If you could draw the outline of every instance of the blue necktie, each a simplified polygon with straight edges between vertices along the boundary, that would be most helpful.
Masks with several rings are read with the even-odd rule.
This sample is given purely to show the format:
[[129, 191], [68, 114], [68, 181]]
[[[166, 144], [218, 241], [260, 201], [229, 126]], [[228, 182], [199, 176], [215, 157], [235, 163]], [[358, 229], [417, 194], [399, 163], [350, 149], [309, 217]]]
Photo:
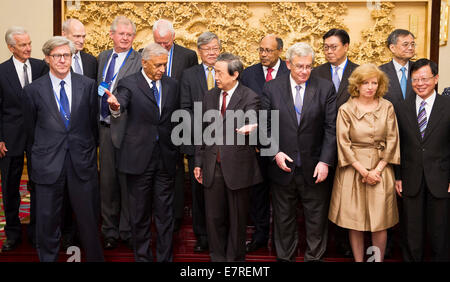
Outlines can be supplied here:
[[67, 129], [68, 129], [70, 120], [70, 107], [68, 99], [64, 86], [65, 82], [62, 80], [60, 83], [61, 86], [60, 91], [60, 113], [66, 128]]
[[335, 87], [336, 92], [338, 92], [340, 84], [340, 81], [338, 73], [339, 67], [335, 67], [335, 70], [332, 76], [332, 80]]
[[403, 96], [403, 99], [405, 99], [406, 95], [407, 81], [405, 73], [406, 69], [407, 68], [403, 67], [400, 70], [402, 71], [402, 75], [401, 77], [400, 84]]
[[158, 113], [159, 115], [160, 99], [160, 95], [156, 85], [156, 81], [152, 81], [152, 88], [154, 96], [158, 106]]
[[[105, 77], [105, 82], [109, 84], [109, 88], [107, 89], [111, 90], [112, 78], [113, 80], [115, 65], [116, 59], [119, 55], [115, 53], [113, 55]], [[109, 104], [107, 103], [108, 95], [105, 93], [106, 94], [102, 96], [102, 101], [101, 114], [103, 118], [105, 118], [110, 115]]]

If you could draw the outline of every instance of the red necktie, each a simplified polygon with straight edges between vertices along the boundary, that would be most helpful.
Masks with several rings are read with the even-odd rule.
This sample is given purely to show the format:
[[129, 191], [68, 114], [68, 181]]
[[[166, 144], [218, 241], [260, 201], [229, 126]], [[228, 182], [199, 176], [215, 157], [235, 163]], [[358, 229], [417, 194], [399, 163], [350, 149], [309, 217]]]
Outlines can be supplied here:
[[[227, 92], [223, 92], [222, 94], [223, 96], [222, 100], [221, 113], [222, 117], [224, 117], [226, 109], [226, 97], [228, 94]], [[220, 162], [220, 153], [219, 149], [218, 149], [216, 157], [216, 160], [219, 164]]]
[[274, 69], [272, 68], [268, 68], [267, 70], [266, 81], [269, 81], [273, 79], [272, 76], [272, 74], [271, 74]]

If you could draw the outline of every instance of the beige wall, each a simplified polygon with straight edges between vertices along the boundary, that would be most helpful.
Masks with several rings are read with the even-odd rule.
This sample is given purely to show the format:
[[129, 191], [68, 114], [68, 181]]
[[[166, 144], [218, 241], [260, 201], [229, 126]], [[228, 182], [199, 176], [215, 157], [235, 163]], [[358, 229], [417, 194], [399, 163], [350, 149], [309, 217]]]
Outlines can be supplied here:
[[32, 56], [36, 58], [43, 58], [43, 54], [41, 48], [44, 42], [53, 35], [53, 0], [1, 0], [0, 17], [0, 62], [3, 62], [12, 55], [6, 46], [4, 39], [5, 31], [11, 26], [16, 25], [21, 26], [28, 30], [32, 41]]
[[445, 46], [441, 46], [439, 52], [439, 87], [438, 92], [441, 93], [445, 87], [450, 87], [450, 40]]

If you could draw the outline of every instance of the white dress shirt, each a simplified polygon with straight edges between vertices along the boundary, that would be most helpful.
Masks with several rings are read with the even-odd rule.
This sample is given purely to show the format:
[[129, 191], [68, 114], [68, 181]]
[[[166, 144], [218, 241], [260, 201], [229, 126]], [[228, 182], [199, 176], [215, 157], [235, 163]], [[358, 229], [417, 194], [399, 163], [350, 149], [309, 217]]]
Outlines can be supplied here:
[[[113, 50], [113, 52], [110, 57], [108, 61], [105, 70], [104, 68], [103, 81], [104, 81], [111, 61], [114, 53], [118, 54], [118, 57], [116, 58], [114, 71], [114, 75], [118, 73], [127, 55], [130, 50], [128, 50], [124, 52], [118, 53]], [[111, 94], [115, 88], [115, 87], [117, 84], [117, 75], [113, 81], [112, 81], [110, 89]]]
[[27, 59], [25, 63], [23, 63], [18, 60], [13, 56], [13, 61], [18, 77], [22, 87], [22, 89], [25, 85], [24, 68], [24, 64], [26, 64], [28, 68], [27, 69], [28, 79], [30, 84], [32, 81], [32, 75], [31, 66], [29, 60]]
[[[433, 94], [426, 99], [425, 100], [426, 103], [425, 108], [427, 119], [428, 121], [431, 113], [431, 112], [436, 96], [436, 91], [434, 91]], [[418, 116], [419, 112], [420, 105], [423, 100], [420, 96], [416, 95], [416, 116]]]
[[[297, 84], [293, 78], [292, 79], [292, 75], [290, 75], [291, 92], [291, 96], [292, 94], [294, 104], [295, 104], [296, 88]], [[300, 93], [300, 97], [302, 101], [302, 105], [303, 105], [304, 95], [306, 86], [306, 82], [302, 84], [299, 85], [301, 86]]]
[[[397, 74], [399, 83], [400, 83], [402, 75], [402, 73], [401, 69], [403, 66], [398, 63], [395, 59], [392, 60], [393, 62], [396, 73]], [[405, 68], [405, 75], [406, 79], [408, 79], [409, 69], [409, 62], [404, 66]]]
[[[278, 59], [277, 63], [272, 67], [273, 71], [271, 72], [272, 78], [273, 79], [275, 79], [280, 65], [280, 59]], [[266, 79], [268, 71], [268, 67], [267, 66], [263, 66], [264, 78]]]
[[59, 79], [50, 72], [49, 73], [55, 97], [55, 101], [57, 105], [58, 110], [60, 110], [60, 103], [59, 105], [60, 97], [60, 92], [61, 88], [60, 81], [64, 80], [65, 84], [64, 88], [69, 102], [69, 107], [71, 110], [72, 100], [72, 94], [71, 77], [71, 73], [70, 71], [64, 79]]
[[337, 72], [339, 77], [339, 81], [342, 81], [343, 73], [348, 60], [348, 58], [346, 58], [346, 60], [344, 62], [337, 66], [335, 66], [331, 64], [332, 70], [332, 75], [334, 75], [336, 67], [340, 67], [339, 68]]
[[231, 89], [227, 91], [221, 90], [219, 97], [219, 112], [222, 108], [223, 96], [223, 92], [227, 92], [228, 95], [226, 97], [226, 106], [227, 108], [232, 96], [239, 84], [239, 82], [237, 82], [235, 86]]
[[[159, 111], [161, 115], [162, 97], [162, 87], [161, 80], [157, 80], [156, 82], [156, 86], [158, 90], [160, 99], [159, 106]], [[154, 81], [150, 79], [146, 74], [143, 68], [141, 71], [141, 72], [143, 75], [149, 86], [152, 90], [151, 96], [152, 94], [153, 96], [153, 87], [152, 82]]]

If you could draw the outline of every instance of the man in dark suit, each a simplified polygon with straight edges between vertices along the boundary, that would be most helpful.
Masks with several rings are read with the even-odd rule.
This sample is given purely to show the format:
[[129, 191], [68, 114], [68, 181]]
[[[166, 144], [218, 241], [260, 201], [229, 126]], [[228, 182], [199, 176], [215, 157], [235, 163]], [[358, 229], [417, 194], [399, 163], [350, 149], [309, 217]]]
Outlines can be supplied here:
[[[415, 37], [410, 31], [402, 29], [396, 29], [387, 37], [387, 46], [394, 58], [389, 62], [380, 66], [380, 69], [385, 72], [389, 79], [389, 86], [388, 91], [384, 97], [392, 103], [396, 109], [397, 104], [411, 96], [415, 96], [412, 89], [410, 73], [410, 67], [413, 62], [409, 60], [415, 55]], [[388, 230], [388, 235], [385, 254], [385, 257], [390, 257], [393, 251], [394, 246], [397, 245], [395, 237], [396, 229], [392, 228]], [[402, 202], [398, 200], [398, 205], [401, 213], [402, 206]]]
[[[98, 66], [96, 58], [90, 54], [83, 52], [86, 34], [84, 25], [79, 20], [70, 18], [65, 21], [62, 25], [62, 35], [70, 40], [75, 44], [76, 52], [72, 57], [72, 61], [71, 68], [73, 72], [83, 75], [95, 80], [97, 79], [97, 70]], [[73, 218], [73, 214], [70, 202], [64, 202], [64, 213], [62, 227], [63, 238], [62, 241], [63, 249], [66, 249], [71, 246], [77, 244], [79, 240], [77, 235], [78, 231], [76, 228], [76, 223]]]
[[450, 110], [450, 98], [436, 94], [435, 87], [438, 82], [438, 69], [437, 64], [427, 59], [420, 59], [411, 65], [411, 80], [414, 95], [397, 104], [396, 112], [399, 126], [401, 154], [401, 165], [396, 171], [396, 189], [403, 202], [402, 216], [404, 236], [403, 237], [404, 243], [403, 257], [405, 261], [423, 261], [425, 238], [428, 230], [431, 249], [431, 260], [436, 261], [449, 261], [449, 236], [448, 231], [450, 187]]
[[[21, 241], [22, 228], [19, 217], [19, 210], [21, 198], [19, 188], [24, 162], [24, 153], [26, 150], [26, 143], [27, 137], [24, 126], [23, 110], [21, 98], [21, 94], [22, 88], [46, 73], [48, 69], [45, 63], [41, 60], [31, 58], [31, 41], [27, 31], [20, 27], [12, 27], [7, 30], [5, 38], [8, 48], [12, 53], [12, 57], [0, 65], [0, 165], [3, 202], [6, 223], [5, 227], [6, 239], [2, 247], [2, 251], [10, 251], [16, 248]], [[28, 226], [28, 238], [34, 246], [35, 240], [35, 193], [34, 186], [29, 180], [30, 188], [30, 222]], [[29, 158], [29, 153], [27, 150], [27, 165], [30, 174], [31, 169]]]
[[[206, 92], [215, 86], [215, 75], [214, 66], [221, 49], [220, 41], [216, 34], [208, 31], [201, 34], [198, 38], [197, 42], [198, 50], [202, 63], [192, 67], [184, 71], [180, 83], [180, 101], [181, 109], [187, 110], [190, 114], [192, 125], [194, 129], [194, 117], [193, 112], [195, 103], [201, 103]], [[192, 220], [193, 230], [196, 237], [197, 241], [194, 247], [194, 252], [202, 252], [208, 250], [208, 243], [205, 218], [205, 208], [203, 188], [195, 179], [193, 174], [194, 166], [194, 157], [195, 151], [193, 130], [191, 130], [191, 145], [181, 145], [180, 149], [182, 154], [186, 154], [188, 161], [189, 173], [191, 182], [192, 196]]]
[[[358, 65], [350, 61], [347, 56], [347, 53], [349, 49], [350, 38], [347, 32], [341, 29], [330, 29], [323, 37], [323, 47], [325, 58], [327, 62], [313, 69], [312, 74], [333, 82], [336, 92], [336, 105], [337, 109], [348, 100], [350, 96], [348, 89], [348, 79], [352, 72]], [[336, 225], [334, 234], [338, 253], [348, 257], [352, 256], [347, 230]], [[334, 179], [334, 171], [330, 171], [329, 179]], [[330, 185], [333, 186], [333, 181], [330, 181]]]
[[[311, 75], [311, 71], [315, 53], [307, 43], [296, 43], [287, 50], [287, 66], [291, 72], [266, 83], [263, 90], [262, 103], [262, 109], [268, 111], [269, 119], [268, 124], [272, 124], [275, 117], [275, 124], [268, 127], [268, 136], [276, 136], [279, 129], [279, 139], [274, 141], [279, 149], [269, 156], [272, 161], [268, 168], [268, 173], [272, 183], [272, 201], [274, 220], [274, 237], [278, 261], [295, 261], [299, 237], [296, 216], [297, 204], [300, 197], [304, 212], [306, 232], [306, 249], [304, 257], [305, 261], [320, 261], [326, 250], [328, 226], [328, 210], [331, 189], [328, 182], [329, 166], [334, 166], [336, 155], [336, 139], [335, 132], [336, 110], [336, 99], [334, 85], [327, 80]], [[274, 115], [270, 111], [278, 111], [278, 121]]]
[[[99, 146], [101, 204], [102, 222], [102, 232], [104, 239], [104, 249], [113, 249], [117, 247], [120, 238], [128, 247], [132, 247], [129, 209], [128, 200], [128, 195], [125, 176], [117, 171], [117, 160], [116, 151], [121, 145], [126, 123], [126, 113], [122, 114], [120, 118], [115, 119], [111, 119], [109, 108], [107, 101], [107, 94], [99, 98], [100, 105]], [[112, 49], [106, 50], [99, 54], [98, 59], [99, 65], [97, 82], [104, 85], [111, 92], [115, 91], [118, 81], [125, 77], [140, 71], [141, 67], [141, 57], [139, 53], [133, 50], [132, 46], [136, 33], [136, 28], [134, 23], [129, 19], [123, 16], [117, 16], [111, 24], [110, 33], [110, 37], [114, 44]]]
[[348, 79], [352, 72], [358, 65], [350, 61], [347, 56], [347, 53], [349, 49], [350, 38], [347, 32], [341, 29], [330, 29], [323, 37], [323, 49], [327, 62], [315, 68], [312, 73], [330, 81], [335, 85], [336, 95], [336, 105], [338, 109], [343, 104], [347, 101], [350, 96], [348, 89]]
[[[286, 63], [279, 58], [283, 50], [283, 40], [275, 35], [269, 34], [262, 39], [258, 48], [260, 63], [250, 66], [243, 71], [240, 81], [256, 93], [261, 96], [265, 82], [276, 78], [289, 71], [286, 66]], [[263, 182], [251, 188], [251, 199], [250, 216], [255, 228], [251, 241], [246, 244], [246, 252], [252, 252], [267, 245], [269, 239], [270, 223], [270, 184], [267, 175], [267, 166], [270, 161], [268, 158], [262, 157], [258, 153], [258, 162], [264, 178]]]
[[97, 151], [96, 147], [98, 135], [97, 119], [98, 105], [96, 95], [97, 89], [95, 81], [86, 77], [70, 72], [71, 58], [75, 50], [73, 43], [65, 37], [57, 36], [48, 40], [43, 47], [44, 57], [50, 68], [49, 74], [42, 77], [24, 88], [23, 97], [26, 112], [25, 116], [30, 138], [32, 171], [31, 178], [36, 184], [36, 211], [37, 249], [40, 261], [51, 262], [57, 262], [61, 236], [61, 227], [62, 205], [64, 198], [64, 190], [67, 189], [69, 198], [76, 216], [82, 244], [87, 261], [103, 261], [103, 254], [100, 241], [100, 237], [97, 232], [99, 215], [99, 199], [97, 165]]
[[[205, 118], [205, 112], [214, 113], [214, 122], [204, 122], [202, 127], [205, 131], [202, 145], [196, 147], [194, 176], [204, 187], [206, 214], [206, 220], [211, 261], [220, 262], [245, 261], [245, 251], [246, 229], [251, 187], [263, 180], [259, 170], [255, 149], [256, 141], [252, 144], [249, 134], [257, 127], [257, 112], [259, 108], [259, 97], [255, 92], [239, 83], [238, 79], [243, 67], [242, 63], [239, 58], [229, 53], [222, 53], [217, 59], [215, 66], [215, 77], [217, 86], [206, 93], [203, 100], [202, 109]], [[212, 136], [207, 137], [207, 128], [214, 127]], [[244, 119], [244, 114], [249, 120]]]
[[413, 58], [415, 54], [415, 37], [410, 31], [402, 29], [396, 29], [388, 36], [387, 43], [387, 47], [392, 53], [393, 59], [389, 62], [380, 66], [380, 69], [385, 72], [388, 77], [390, 82], [388, 91], [384, 97], [386, 99], [390, 101], [394, 106], [398, 103], [406, 99], [410, 96], [414, 96], [412, 89], [410, 76], [411, 58]]
[[126, 175], [130, 207], [131, 222], [134, 245], [135, 261], [152, 261], [151, 234], [152, 208], [157, 232], [156, 258], [158, 262], [165, 262], [172, 261], [173, 213], [173, 184], [178, 151], [171, 139], [171, 132], [174, 125], [171, 121], [171, 114], [179, 108], [179, 100], [178, 85], [175, 80], [164, 75], [167, 62], [168, 51], [156, 43], [151, 43], [142, 51], [142, 71], [120, 81], [117, 90], [117, 97], [111, 96], [108, 101], [115, 117], [128, 108], [128, 120], [124, 137], [119, 156], [118, 169]]
[[62, 26], [62, 35], [72, 41], [75, 45], [77, 52], [73, 54], [72, 61], [72, 70], [76, 73], [84, 75], [92, 79], [97, 80], [97, 76], [98, 66], [96, 58], [90, 54], [83, 52], [85, 41], [86, 34], [84, 25], [80, 21], [72, 18], [65, 21]]
[[[153, 25], [153, 36], [154, 42], [165, 48], [168, 52], [168, 62], [166, 70], [166, 75], [173, 78], [179, 82], [181, 78], [183, 71], [193, 66], [198, 65], [198, 58], [196, 52], [174, 43], [175, 35], [175, 31], [171, 22], [164, 19], [159, 19]], [[184, 164], [184, 158], [181, 154], [177, 164], [175, 184], [174, 207], [175, 225], [174, 230], [178, 231], [182, 223], [184, 208], [184, 177], [185, 173]]]

